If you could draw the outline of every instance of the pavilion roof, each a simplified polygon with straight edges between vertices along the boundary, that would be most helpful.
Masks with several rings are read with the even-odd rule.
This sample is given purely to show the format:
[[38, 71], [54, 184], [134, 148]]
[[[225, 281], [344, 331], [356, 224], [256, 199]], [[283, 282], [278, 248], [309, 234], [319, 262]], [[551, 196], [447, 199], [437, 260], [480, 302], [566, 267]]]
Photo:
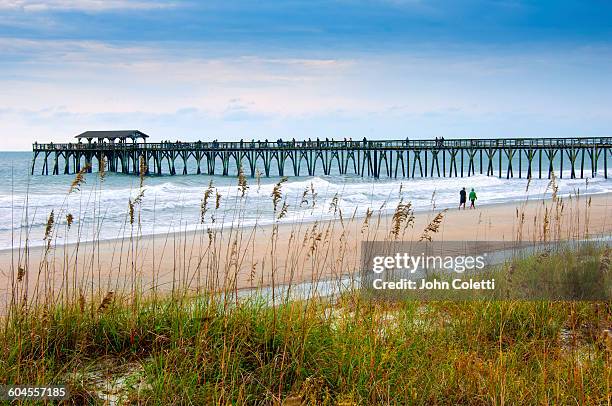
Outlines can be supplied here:
[[130, 139], [134, 140], [140, 138], [145, 139], [150, 137], [148, 135], [138, 130], [111, 130], [107, 131], [86, 131], [74, 137], [80, 139], [113, 139]]

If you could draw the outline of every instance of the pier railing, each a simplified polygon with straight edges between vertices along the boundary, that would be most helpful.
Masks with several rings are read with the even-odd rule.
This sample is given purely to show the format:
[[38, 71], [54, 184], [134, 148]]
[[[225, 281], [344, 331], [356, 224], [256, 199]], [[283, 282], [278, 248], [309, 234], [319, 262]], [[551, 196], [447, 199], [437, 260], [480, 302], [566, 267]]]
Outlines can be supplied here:
[[139, 149], [162, 150], [172, 149], [177, 150], [215, 149], [223, 150], [252, 149], [297, 149], [310, 148], [314, 149], [369, 148], [381, 149], [416, 148], [428, 149], [437, 148], [494, 148], [498, 147], [517, 148], [577, 147], [596, 146], [612, 146], [612, 137], [587, 137], [583, 138], [522, 138], [488, 139], [400, 140], [362, 140], [358, 141], [348, 140], [329, 140], [263, 141], [221, 142], [200, 141], [192, 142], [128, 143], [37, 143], [33, 144], [33, 151], [48, 151], [69, 150], [94, 151], [102, 149], [107, 150], [135, 150]]
[[544, 176], [551, 177], [555, 173], [571, 177], [596, 176], [602, 163], [605, 178], [607, 175], [608, 155], [612, 153], [612, 137], [586, 137], [580, 138], [433, 139], [373, 140], [331, 140], [327, 139], [278, 141], [245, 140], [228, 142], [209, 141], [141, 143], [119, 142], [61, 143], [33, 144], [32, 174], [34, 175], [37, 157], [41, 156], [43, 161], [41, 174], [48, 174], [52, 165], [52, 174], [79, 172], [84, 166], [89, 171], [104, 164], [107, 171], [138, 175], [145, 168], [147, 174], [177, 174], [177, 166], [184, 175], [191, 172], [215, 175], [221, 169], [223, 175], [235, 174], [241, 170], [255, 177], [257, 173], [283, 175], [288, 172], [295, 176], [336, 173], [378, 177], [382, 176], [393, 177], [456, 177], [471, 176], [477, 173], [501, 177]]

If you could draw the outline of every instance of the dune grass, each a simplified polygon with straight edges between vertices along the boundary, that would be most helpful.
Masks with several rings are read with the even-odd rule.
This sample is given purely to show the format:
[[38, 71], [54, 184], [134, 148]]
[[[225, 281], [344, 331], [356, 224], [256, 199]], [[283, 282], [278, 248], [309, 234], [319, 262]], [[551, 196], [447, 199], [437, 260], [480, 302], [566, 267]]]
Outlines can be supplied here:
[[[274, 223], [268, 263], [243, 263], [242, 253], [251, 249], [239, 226], [226, 229], [203, 228], [200, 238], [208, 242], [195, 267], [174, 270], [187, 275], [186, 279], [207, 282], [194, 291], [179, 284], [170, 292], [152, 291], [145, 293], [139, 282], [139, 204], [146, 196], [142, 177], [137, 195], [129, 201], [126, 222], [131, 232], [124, 246], [131, 256], [126, 265], [128, 281], [112, 290], [97, 282], [94, 268], [76, 269], [78, 258], [62, 258], [63, 251], [54, 249], [54, 234], [60, 226], [68, 230], [74, 219], [61, 208], [49, 217], [40, 269], [20, 265], [14, 270], [12, 300], [0, 326], [0, 384], [67, 384], [71, 391], [70, 404], [101, 404], [111, 391], [118, 404], [370, 404], [610, 404], [612, 393], [612, 333], [603, 332], [612, 326], [611, 302], [571, 302], [496, 300], [446, 301], [416, 300], [393, 301], [371, 300], [357, 290], [347, 290], [336, 296], [289, 300], [284, 296], [271, 302], [256, 292], [238, 300], [237, 273], [265, 266], [268, 273], [280, 272], [281, 266], [275, 262], [278, 233]], [[532, 285], [533, 277], [541, 276], [567, 278], [579, 270], [609, 279], [610, 253], [605, 247], [586, 247], [584, 252], [553, 252], [511, 262], [500, 269], [508, 286]], [[292, 230], [288, 258], [308, 256], [314, 281], [327, 266], [340, 266], [354, 251], [341, 244], [333, 261], [327, 261], [330, 227], [341, 227], [340, 242], [346, 242], [347, 223], [358, 220], [344, 217], [334, 201], [329, 205], [339, 221]], [[546, 242], [560, 238], [562, 228], [573, 228], [560, 223], [565, 205], [556, 195], [554, 180], [552, 206], [542, 205], [542, 217], [534, 220], [535, 239]], [[401, 199], [386, 237], [397, 242], [415, 218], [410, 204]], [[216, 220], [221, 195], [212, 196], [212, 184], [203, 193], [200, 221], [205, 225]], [[270, 197], [277, 220], [283, 217], [289, 208], [280, 180]], [[382, 223], [368, 210], [359, 235], [366, 241]], [[422, 240], [434, 240], [445, 212], [436, 213], [422, 234]], [[240, 175], [236, 197], [231, 197], [242, 210], [248, 210], [246, 178]], [[83, 275], [57, 290], [44, 278], [56, 271], [63, 276]], [[84, 172], [76, 176], [69, 193], [78, 193], [84, 182]], [[41, 279], [33, 292], [28, 292], [27, 277]], [[186, 240], [179, 240], [176, 251], [193, 250]], [[297, 265], [283, 264], [291, 273], [304, 271]], [[310, 203], [314, 205], [316, 191], [307, 191]], [[524, 232], [519, 226], [516, 240], [521, 241]], [[586, 218], [582, 211], [575, 218]], [[54, 260], [57, 251], [62, 261]]]
[[610, 303], [582, 302], [472, 301], [462, 302], [374, 302], [354, 293], [343, 294], [334, 304], [322, 299], [287, 303], [274, 308], [250, 299], [230, 308], [203, 298], [142, 300], [137, 310], [118, 299], [105, 308], [83, 311], [80, 307], [58, 308], [43, 314], [31, 313], [10, 321], [2, 330], [0, 381], [45, 384], [62, 382], [68, 384], [73, 394], [72, 404], [86, 398], [93, 402], [99, 389], [82, 375], [82, 371], [105, 360], [113, 360], [104, 373], [112, 373], [126, 362], [139, 363], [142, 369], [137, 380], [147, 384], [123, 388], [123, 399], [148, 404], [278, 404], [290, 402], [316, 404], [604, 404], [610, 401], [612, 349], [601, 336], [602, 328], [612, 322]]

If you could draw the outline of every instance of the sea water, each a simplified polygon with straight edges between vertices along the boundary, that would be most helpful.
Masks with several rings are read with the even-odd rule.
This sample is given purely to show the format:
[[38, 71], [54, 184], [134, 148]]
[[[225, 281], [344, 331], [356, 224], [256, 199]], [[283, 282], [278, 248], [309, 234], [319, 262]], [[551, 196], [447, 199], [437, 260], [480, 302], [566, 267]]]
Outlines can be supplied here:
[[[0, 249], [23, 246], [26, 240], [30, 246], [42, 245], [46, 224], [52, 210], [58, 230], [65, 229], [67, 213], [71, 213], [75, 220], [70, 233], [57, 233], [58, 242], [67, 242], [120, 238], [135, 233], [146, 235], [210, 227], [266, 225], [276, 221], [285, 223], [333, 218], [339, 209], [344, 217], [364, 216], [368, 209], [392, 213], [399, 202], [411, 202], [416, 211], [457, 207], [460, 188], [475, 189], [478, 195], [477, 205], [484, 205], [525, 200], [528, 193], [530, 199], [550, 197], [549, 179], [532, 179], [526, 194], [527, 182], [525, 168], [520, 180], [516, 168], [512, 179], [481, 175], [459, 178], [386, 178], [376, 179], [354, 175], [342, 175], [289, 177], [281, 187], [282, 196], [275, 213], [271, 194], [280, 177], [247, 178], [248, 189], [243, 199], [235, 177], [201, 175], [151, 176], [144, 178], [142, 203], [135, 208], [137, 230], [130, 223], [128, 202], [135, 199], [141, 191], [139, 176], [107, 173], [102, 182], [97, 173], [86, 174], [85, 181], [78, 190], [68, 194], [74, 175], [31, 175], [32, 152], [0, 152]], [[601, 169], [593, 179], [569, 179], [571, 173], [565, 169], [562, 179], [557, 179], [560, 195], [606, 193], [612, 189], [612, 179], [605, 179]], [[201, 205], [204, 193], [211, 181], [214, 189], [208, 204], [208, 210], [203, 222], [201, 218]], [[286, 216], [278, 220], [283, 202], [287, 205]], [[215, 210], [216, 193], [221, 195], [219, 208]], [[195, 173], [195, 168], [188, 168], [189, 173]], [[183, 170], [177, 167], [177, 174]]]

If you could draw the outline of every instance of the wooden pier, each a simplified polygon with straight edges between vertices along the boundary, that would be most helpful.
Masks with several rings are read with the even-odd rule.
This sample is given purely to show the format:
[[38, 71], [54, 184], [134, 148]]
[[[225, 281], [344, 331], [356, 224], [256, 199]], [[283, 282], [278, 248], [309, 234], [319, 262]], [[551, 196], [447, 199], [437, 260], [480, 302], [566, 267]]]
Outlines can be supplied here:
[[550, 178], [553, 172], [560, 177], [580, 178], [596, 176], [598, 169], [603, 169], [603, 175], [607, 178], [608, 154], [612, 154], [612, 137], [592, 138], [528, 138], [494, 139], [398, 140], [326, 140], [304, 141], [174, 142], [146, 143], [147, 135], [138, 131], [120, 131], [86, 132], [77, 136], [77, 142], [57, 144], [33, 144], [32, 175], [36, 172], [37, 161], [42, 160], [41, 174], [73, 174], [85, 168], [90, 172], [103, 164], [106, 171], [127, 174], [139, 175], [142, 169], [148, 175], [200, 174], [234, 176], [238, 174], [238, 168], [253, 178], [258, 172], [263, 176], [293, 176], [343, 174], [353, 174], [358, 176], [419, 178], [434, 177], [463, 177], [478, 174], [502, 177]]

